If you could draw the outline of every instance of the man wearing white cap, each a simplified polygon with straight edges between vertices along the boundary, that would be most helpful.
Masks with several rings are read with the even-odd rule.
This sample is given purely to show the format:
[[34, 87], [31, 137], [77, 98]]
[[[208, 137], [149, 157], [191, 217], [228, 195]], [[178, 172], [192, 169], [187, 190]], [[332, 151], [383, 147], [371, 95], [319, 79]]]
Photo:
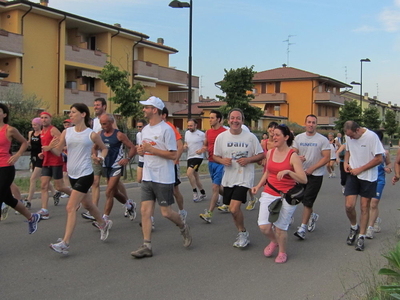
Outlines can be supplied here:
[[145, 117], [149, 120], [148, 126], [144, 127], [142, 131], [142, 144], [137, 146], [138, 154], [144, 156], [144, 162], [143, 175], [141, 187], [141, 201], [142, 229], [144, 241], [142, 246], [137, 250], [132, 252], [131, 255], [137, 258], [150, 257], [154, 254], [152, 252], [151, 237], [152, 225], [151, 216], [153, 215], [156, 199], [160, 207], [162, 215], [177, 225], [180, 229], [184, 240], [183, 245], [188, 248], [192, 242], [189, 226], [182, 221], [178, 212], [174, 211], [171, 206], [174, 202], [173, 191], [175, 181], [174, 164], [177, 153], [177, 146], [174, 132], [171, 127], [162, 120], [162, 111], [164, 104], [162, 100], [156, 97], [152, 96], [148, 100], [139, 102], [145, 107], [143, 109]]

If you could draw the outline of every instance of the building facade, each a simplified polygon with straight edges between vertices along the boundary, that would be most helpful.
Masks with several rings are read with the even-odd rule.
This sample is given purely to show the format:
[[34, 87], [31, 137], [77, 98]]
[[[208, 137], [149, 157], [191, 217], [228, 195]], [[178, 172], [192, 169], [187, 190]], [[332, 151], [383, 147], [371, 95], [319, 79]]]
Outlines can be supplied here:
[[[24, 0], [8, 1], [0, 0], [0, 70], [9, 74], [8, 78], [0, 82], [0, 93], [6, 92], [10, 89], [19, 89], [28, 94], [34, 94], [49, 106], [49, 111], [58, 114], [67, 113], [71, 104], [78, 102], [84, 103], [91, 107], [95, 98], [100, 97], [107, 99], [112, 96], [111, 91], [99, 77], [100, 72], [108, 61], [131, 74], [129, 78], [131, 83], [141, 82], [146, 90], [145, 96], [155, 95], [166, 101], [171, 100], [175, 103], [184, 103], [187, 98], [188, 78], [187, 72], [169, 67], [169, 55], [177, 53], [177, 49], [164, 45], [163, 39], [159, 39], [155, 42], [149, 40], [149, 35], [122, 28], [120, 24], [111, 25], [48, 7], [48, 1], [41, 1], [40, 4]], [[198, 98], [199, 77], [192, 76], [193, 99]], [[115, 104], [108, 101], [108, 112], [113, 112], [116, 108]]]

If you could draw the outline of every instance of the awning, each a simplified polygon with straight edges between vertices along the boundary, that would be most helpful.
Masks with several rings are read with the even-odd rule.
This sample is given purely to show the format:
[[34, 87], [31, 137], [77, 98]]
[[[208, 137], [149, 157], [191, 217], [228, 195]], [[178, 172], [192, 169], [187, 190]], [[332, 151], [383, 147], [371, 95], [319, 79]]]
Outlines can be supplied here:
[[95, 78], [99, 78], [100, 72], [86, 70], [82, 70], [82, 77], [88, 77]]

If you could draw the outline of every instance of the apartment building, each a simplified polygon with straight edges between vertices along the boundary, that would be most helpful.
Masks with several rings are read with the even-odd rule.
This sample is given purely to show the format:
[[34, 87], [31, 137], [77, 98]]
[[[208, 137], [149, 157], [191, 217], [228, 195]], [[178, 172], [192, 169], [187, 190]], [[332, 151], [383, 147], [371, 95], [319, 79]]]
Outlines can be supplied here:
[[[0, 82], [0, 93], [15, 88], [22, 89], [24, 93], [34, 94], [48, 104], [50, 112], [60, 114], [68, 112], [70, 105], [77, 102], [85, 103], [91, 108], [94, 98], [101, 97], [107, 99], [112, 96], [111, 91], [98, 76], [107, 61], [132, 74], [129, 79], [131, 83], [141, 82], [146, 89], [146, 96], [155, 95], [166, 101], [184, 104], [187, 98], [188, 72], [169, 67], [169, 56], [179, 51], [166, 45], [161, 37], [154, 42], [145, 34], [124, 28], [119, 24], [108, 24], [52, 8], [48, 0], [41, 0], [41, 4], [24, 0], [8, 1], [0, 0], [0, 70], [10, 75]], [[192, 99], [198, 99], [199, 78], [192, 75]], [[116, 108], [115, 104], [108, 101], [108, 112], [113, 112]]]

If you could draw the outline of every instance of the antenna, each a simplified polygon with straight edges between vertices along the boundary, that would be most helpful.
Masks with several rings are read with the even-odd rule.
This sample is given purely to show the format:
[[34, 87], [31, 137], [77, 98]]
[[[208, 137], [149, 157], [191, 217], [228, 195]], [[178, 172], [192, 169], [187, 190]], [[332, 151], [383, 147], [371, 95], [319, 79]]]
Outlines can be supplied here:
[[377, 99], [379, 99], [379, 85], [377, 82], [376, 86], [377, 90], [377, 94], [375, 95], [377, 95]]
[[200, 78], [200, 86], [199, 87], [200, 91], [199, 91], [201, 96], [202, 94], [203, 96], [202, 92], [202, 88], [205, 86], [202, 85], [203, 81], [203, 79], [204, 75], [201, 75]]
[[346, 84], [348, 79], [347, 74], [347, 66], [344, 66], [345, 72], [345, 81], [344, 81]]
[[295, 36], [297, 35], [288, 35], [288, 36], [287, 40], [282, 41], [287, 43], [287, 66], [289, 66], [289, 61], [290, 45], [296, 44], [294, 43], [290, 43], [290, 38]]

